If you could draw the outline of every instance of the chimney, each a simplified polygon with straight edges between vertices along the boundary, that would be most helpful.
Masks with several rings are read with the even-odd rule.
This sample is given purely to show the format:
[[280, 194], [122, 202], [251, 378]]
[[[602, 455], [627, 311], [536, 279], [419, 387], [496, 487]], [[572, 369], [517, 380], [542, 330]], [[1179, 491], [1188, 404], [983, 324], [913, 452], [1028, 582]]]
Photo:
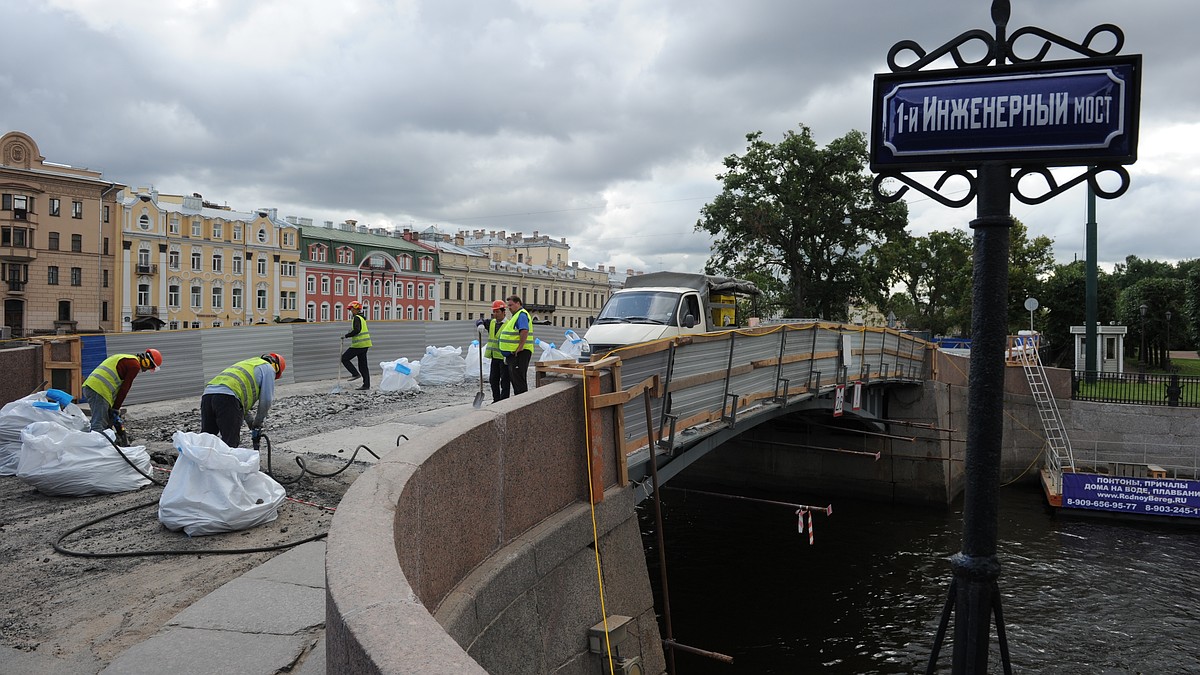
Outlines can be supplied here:
[[533, 239], [535, 239], [535, 240], [539, 238], [539, 232], [536, 230], [534, 230], [533, 233]]
[[298, 218], [295, 216], [288, 215], [285, 219], [289, 224], [296, 225], [298, 224]]
[[313, 224], [312, 218], [299, 218], [299, 224], [303, 227], [311, 227]]
[[324, 221], [323, 226], [327, 229], [333, 229], [334, 225], [333, 221], [329, 220], [325, 220], [327, 221]]
[[631, 268], [627, 268], [626, 273], [627, 276], [632, 276], [636, 273]]
[[571, 265], [574, 269], [578, 269], [579, 265], [579, 262], [577, 261], [573, 261], [572, 260]]
[[465, 246], [465, 238], [463, 232], [460, 232], [454, 236], [454, 243], [458, 246]]

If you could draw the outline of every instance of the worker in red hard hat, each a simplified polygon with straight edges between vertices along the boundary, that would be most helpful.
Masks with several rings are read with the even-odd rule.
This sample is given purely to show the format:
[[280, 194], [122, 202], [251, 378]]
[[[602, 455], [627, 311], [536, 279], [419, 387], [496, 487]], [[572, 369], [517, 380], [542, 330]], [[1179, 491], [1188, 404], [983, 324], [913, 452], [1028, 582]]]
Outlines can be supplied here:
[[499, 337], [500, 329], [505, 321], [506, 302], [502, 300], [495, 300], [491, 306], [492, 314], [491, 318], [481, 318], [475, 323], [480, 330], [481, 346], [485, 350], [483, 356], [490, 359], [489, 380], [493, 398], [493, 403], [506, 399], [510, 396], [511, 382], [504, 357], [499, 348]]
[[[224, 443], [232, 448], [240, 446], [240, 434], [243, 421], [251, 428], [252, 440], [257, 441], [274, 398], [275, 384], [286, 368], [285, 358], [276, 352], [243, 360], [232, 365], [210, 380], [204, 391], [201, 401], [201, 432], [219, 435]], [[253, 417], [250, 412], [255, 409]]]
[[[362, 377], [362, 385], [357, 389], [362, 390], [370, 390], [370, 374], [367, 361], [367, 351], [372, 345], [367, 322], [363, 314], [363, 305], [357, 301], [353, 301], [347, 306], [350, 312], [351, 330], [342, 338], [349, 338], [351, 342], [350, 347], [343, 352], [341, 359], [343, 365], [349, 373], [351, 381]], [[357, 370], [351, 362], [357, 358]]]
[[82, 387], [82, 398], [88, 402], [91, 413], [91, 430], [102, 431], [114, 425], [116, 413], [122, 406], [136, 376], [141, 372], [157, 370], [163, 364], [163, 357], [159, 350], [151, 348], [136, 354], [120, 353], [111, 355], [99, 364], [85, 380]]

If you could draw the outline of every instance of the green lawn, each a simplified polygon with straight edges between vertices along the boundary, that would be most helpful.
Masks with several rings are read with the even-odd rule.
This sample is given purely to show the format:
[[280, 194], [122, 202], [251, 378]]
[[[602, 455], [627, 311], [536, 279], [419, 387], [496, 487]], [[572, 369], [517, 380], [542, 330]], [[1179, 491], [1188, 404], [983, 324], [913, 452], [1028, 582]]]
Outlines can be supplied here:
[[1200, 376], [1200, 359], [1177, 359], [1172, 359], [1172, 364], [1180, 375]]
[[[1166, 398], [1167, 373], [1161, 369], [1147, 369], [1145, 373], [1150, 381], [1138, 382], [1138, 364], [1127, 364], [1125, 376], [1119, 380], [1100, 380], [1093, 383], [1082, 381], [1078, 382], [1078, 397], [1085, 400], [1103, 400], [1115, 402], [1144, 403], [1154, 403], [1165, 402]], [[1171, 362], [1176, 372], [1182, 377], [1180, 399], [1180, 403], [1186, 406], [1200, 406], [1200, 381], [1189, 378], [1200, 377], [1200, 359], [1175, 359]]]

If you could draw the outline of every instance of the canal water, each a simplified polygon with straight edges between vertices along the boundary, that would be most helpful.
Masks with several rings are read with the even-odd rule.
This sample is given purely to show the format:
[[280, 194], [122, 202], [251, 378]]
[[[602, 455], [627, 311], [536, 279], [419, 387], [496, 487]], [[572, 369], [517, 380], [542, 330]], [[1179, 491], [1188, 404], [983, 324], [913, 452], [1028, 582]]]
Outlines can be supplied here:
[[[733, 665], [683, 653], [676, 656], [678, 675], [788, 673], [924, 673], [952, 574], [947, 558], [961, 548], [961, 505], [948, 509], [899, 506], [817, 495], [756, 494], [747, 496], [833, 507], [832, 516], [816, 513], [814, 543], [798, 531], [795, 509], [716, 497], [667, 487], [662, 491], [665, 545], [674, 636], [679, 643], [733, 656]], [[1200, 529], [1055, 517], [1046, 509], [1036, 484], [1002, 489], [999, 531], [1000, 587], [1012, 665], [1015, 673], [1200, 673]], [[639, 509], [649, 571], [662, 627], [661, 591], [653, 509], [648, 499]], [[951, 672], [953, 618], [936, 668], [939, 673]], [[990, 672], [1003, 673], [994, 629]]]

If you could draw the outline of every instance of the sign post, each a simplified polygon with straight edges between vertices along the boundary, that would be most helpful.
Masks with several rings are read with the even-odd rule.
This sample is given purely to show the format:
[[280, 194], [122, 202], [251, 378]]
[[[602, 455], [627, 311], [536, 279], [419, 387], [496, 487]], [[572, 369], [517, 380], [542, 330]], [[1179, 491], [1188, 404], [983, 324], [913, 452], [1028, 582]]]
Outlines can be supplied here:
[[[911, 188], [948, 207], [964, 207], [977, 199], [976, 218], [969, 223], [974, 232], [970, 374], [965, 466], [962, 549], [950, 559], [953, 573], [948, 597], [926, 670], [933, 674], [952, 614], [954, 618], [953, 673], [987, 673], [992, 617], [996, 622], [1001, 659], [1006, 673], [1011, 670], [1001, 609], [997, 542], [1007, 314], [1008, 280], [1012, 196], [1027, 204], [1039, 204], [1085, 181], [1102, 198], [1116, 198], [1128, 190], [1129, 176], [1123, 165], [1136, 161], [1141, 68], [1141, 56], [1117, 57], [1125, 39], [1120, 29], [1108, 23], [1092, 29], [1082, 44], [1035, 27], [1023, 27], [1008, 35], [1009, 0], [993, 0], [990, 11], [995, 33], [973, 29], [928, 52], [911, 39], [896, 43], [888, 53], [889, 74], [875, 76], [871, 139], [871, 169], [877, 173], [872, 189], [882, 200], [897, 201]], [[956, 199], [939, 191], [953, 177], [966, 179], [971, 189]], [[1085, 166], [1083, 173], [1062, 184], [1048, 169], [1053, 166]], [[905, 171], [942, 171], [932, 188], [907, 175]], [[1035, 195], [1022, 192], [1022, 178], [1036, 174], [1046, 188]], [[976, 41], [987, 48], [982, 56], [971, 62], [960, 48]], [[1105, 172], [1117, 174], [1119, 186], [1103, 192], [1096, 177]], [[1065, 49], [1084, 58], [1047, 62], [1051, 48]], [[1090, 44], [1104, 33], [1116, 39], [1110, 51], [1097, 51]], [[1036, 43], [1031, 58], [1020, 57], [1014, 45], [1027, 38]], [[921, 71], [948, 56], [957, 68]], [[884, 192], [885, 180], [902, 184], [896, 192]], [[902, 65], [897, 58], [911, 54], [912, 62]], [[1072, 457], [1058, 459], [1073, 468]]]

